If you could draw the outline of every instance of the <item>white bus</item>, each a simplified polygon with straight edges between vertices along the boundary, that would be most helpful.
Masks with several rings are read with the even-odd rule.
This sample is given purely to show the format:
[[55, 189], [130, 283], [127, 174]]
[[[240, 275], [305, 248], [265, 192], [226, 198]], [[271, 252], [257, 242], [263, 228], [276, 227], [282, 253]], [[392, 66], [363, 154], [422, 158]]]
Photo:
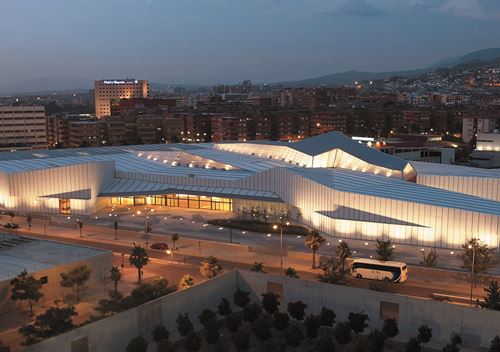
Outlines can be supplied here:
[[386, 261], [382, 261], [370, 259], [354, 259], [351, 266], [351, 273], [353, 277], [377, 280], [381, 280], [395, 282], [403, 282], [407, 280], [408, 275], [407, 264], [400, 262]]

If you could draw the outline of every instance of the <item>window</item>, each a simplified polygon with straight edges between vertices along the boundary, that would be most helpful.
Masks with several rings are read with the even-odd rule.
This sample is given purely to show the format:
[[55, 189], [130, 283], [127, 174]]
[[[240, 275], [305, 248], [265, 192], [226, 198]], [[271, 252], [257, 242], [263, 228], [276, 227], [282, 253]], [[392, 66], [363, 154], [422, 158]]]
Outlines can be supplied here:
[[390, 302], [381, 301], [380, 304], [380, 318], [381, 320], [392, 319], [398, 320], [399, 318], [399, 304]]
[[66, 199], [61, 198], [63, 199], [59, 199], [59, 213], [62, 214], [71, 214], [71, 206], [70, 199]]

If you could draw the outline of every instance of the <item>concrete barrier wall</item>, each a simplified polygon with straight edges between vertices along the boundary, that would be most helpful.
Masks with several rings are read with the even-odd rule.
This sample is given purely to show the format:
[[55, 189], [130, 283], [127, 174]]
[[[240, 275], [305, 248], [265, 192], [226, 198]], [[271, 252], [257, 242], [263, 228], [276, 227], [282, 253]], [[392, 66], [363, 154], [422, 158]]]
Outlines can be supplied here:
[[164, 324], [171, 333], [173, 339], [178, 338], [175, 319], [179, 313], [188, 313], [196, 329], [201, 329], [198, 316], [203, 309], [207, 308], [215, 310], [221, 299], [225, 298], [232, 301], [232, 296], [237, 287], [238, 281], [238, 272], [233, 271], [194, 286], [186, 290], [177, 292], [99, 321], [78, 328], [61, 335], [45, 340], [38, 344], [28, 347], [26, 351], [48, 352], [61, 351], [72, 351], [71, 345], [84, 344], [88, 345], [88, 351], [98, 352], [119, 351], [125, 351], [127, 345], [132, 338], [139, 335], [150, 338], [153, 330], [158, 324]]
[[281, 309], [285, 309], [289, 302], [300, 300], [307, 304], [307, 313], [318, 314], [323, 306], [334, 310], [337, 315], [337, 321], [346, 321], [349, 313], [365, 311], [369, 316], [370, 320], [368, 330], [381, 327], [383, 323], [381, 316], [381, 302], [394, 303], [399, 306], [398, 322], [401, 335], [399, 339], [405, 342], [411, 336], [416, 336], [418, 327], [422, 324], [426, 324], [431, 327], [433, 336], [430, 346], [434, 346], [440, 349], [449, 341], [452, 334], [460, 334], [463, 340], [463, 346], [476, 350], [480, 346], [487, 347], [495, 336], [500, 334], [500, 326], [494, 322], [500, 321], [500, 312], [463, 306], [393, 294], [344, 286], [327, 284], [283, 277], [278, 277], [245, 271], [240, 272], [241, 279], [254, 293], [254, 297], [267, 292], [269, 283], [283, 284], [283, 293]]
[[333, 309], [337, 315], [337, 321], [346, 321], [350, 312], [366, 312], [370, 318], [368, 330], [382, 327], [381, 304], [391, 304], [397, 306], [397, 316], [400, 332], [396, 340], [407, 341], [410, 336], [416, 336], [418, 327], [422, 324], [428, 324], [432, 329], [433, 338], [428, 346], [440, 349], [448, 342], [453, 334], [460, 334], [463, 340], [462, 348], [476, 351], [481, 347], [487, 347], [496, 334], [500, 334], [500, 328], [496, 323], [500, 318], [500, 312], [471, 308], [429, 300], [425, 300], [376, 291], [275, 276], [245, 271], [233, 271], [209, 281], [202, 283], [184, 291], [180, 291], [111, 317], [86, 325], [27, 348], [27, 352], [36, 351], [44, 352], [63, 351], [72, 351], [71, 345], [83, 341], [90, 351], [124, 351], [131, 338], [140, 335], [150, 339], [152, 331], [157, 324], [164, 324], [171, 333], [174, 340], [178, 338], [175, 320], [179, 313], [188, 313], [197, 330], [201, 327], [198, 321], [198, 316], [203, 309], [209, 308], [214, 310], [223, 297], [232, 302], [232, 296], [237, 287], [251, 292], [251, 300], [260, 301], [261, 294], [267, 292], [271, 286], [275, 289], [282, 285], [282, 298], [281, 309], [285, 310], [289, 302], [300, 300], [307, 304], [307, 314], [318, 314], [323, 306]]

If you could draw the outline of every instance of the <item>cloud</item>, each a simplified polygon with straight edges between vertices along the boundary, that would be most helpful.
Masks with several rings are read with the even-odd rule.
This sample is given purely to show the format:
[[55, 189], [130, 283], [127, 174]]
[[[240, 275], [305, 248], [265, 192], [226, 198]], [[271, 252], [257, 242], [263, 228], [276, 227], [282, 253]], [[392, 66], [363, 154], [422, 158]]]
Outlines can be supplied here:
[[466, 17], [478, 19], [500, 19], [500, 1], [496, 0], [446, 0], [439, 6], [435, 8], [439, 11], [449, 13], [462, 17]]
[[330, 10], [323, 13], [330, 16], [341, 16], [364, 17], [380, 17], [385, 15], [387, 13], [385, 11], [371, 4], [365, 0], [345, 0], [335, 8]]

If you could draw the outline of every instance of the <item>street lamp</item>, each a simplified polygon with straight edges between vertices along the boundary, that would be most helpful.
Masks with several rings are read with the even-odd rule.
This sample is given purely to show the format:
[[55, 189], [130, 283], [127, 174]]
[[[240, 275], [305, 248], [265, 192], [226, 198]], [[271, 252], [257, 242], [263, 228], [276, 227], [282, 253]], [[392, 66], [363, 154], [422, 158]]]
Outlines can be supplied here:
[[170, 255], [171, 263], [171, 283], [173, 286], [174, 277], [173, 260], [173, 251], [169, 249], [166, 250], [167, 255]]
[[475, 255], [476, 247], [474, 242], [473, 245], [468, 245], [468, 249], [472, 249], [472, 258], [471, 273], [470, 292], [470, 307], [472, 307], [473, 295], [473, 283], [474, 279], [475, 263]]
[[42, 215], [44, 222], [44, 235], [46, 238], [47, 234], [47, 226], [46, 211], [46, 207], [45, 209], [46, 204], [45, 203], [46, 199], [44, 198], [38, 198], [35, 200], [35, 204], [38, 204], [40, 201], [42, 204]]
[[[280, 231], [280, 268], [282, 272], [283, 270], [283, 224], [281, 224], [279, 225]], [[273, 225], [273, 229], [276, 230], [278, 229], [278, 225], [274, 224], [276, 225]], [[288, 221], [284, 224], [288, 226], [290, 224]]]

